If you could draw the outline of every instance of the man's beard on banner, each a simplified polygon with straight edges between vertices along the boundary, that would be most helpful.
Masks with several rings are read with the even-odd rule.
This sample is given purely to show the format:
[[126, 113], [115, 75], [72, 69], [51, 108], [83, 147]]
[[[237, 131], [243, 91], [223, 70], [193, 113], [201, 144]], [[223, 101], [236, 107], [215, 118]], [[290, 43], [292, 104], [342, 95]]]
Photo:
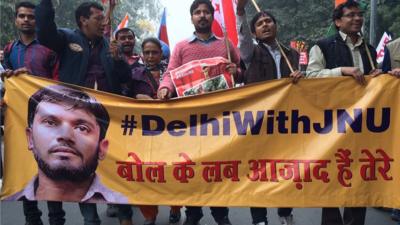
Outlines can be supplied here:
[[38, 164], [39, 169], [50, 179], [56, 181], [60, 181], [81, 182], [86, 180], [92, 176], [96, 170], [98, 165], [99, 147], [98, 145], [96, 153], [93, 157], [89, 158], [87, 163], [78, 168], [71, 168], [67, 163], [53, 167], [53, 168], [35, 153], [34, 152], [34, 157]]

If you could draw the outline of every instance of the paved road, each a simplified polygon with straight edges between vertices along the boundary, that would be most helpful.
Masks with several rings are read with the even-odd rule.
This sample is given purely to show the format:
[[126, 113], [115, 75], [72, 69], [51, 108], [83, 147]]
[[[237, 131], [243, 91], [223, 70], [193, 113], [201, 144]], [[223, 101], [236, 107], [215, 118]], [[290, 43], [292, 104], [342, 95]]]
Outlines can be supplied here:
[[[0, 202], [0, 225], [24, 225], [24, 216], [22, 210], [22, 202], [4, 202]], [[320, 225], [321, 219], [321, 208], [296, 208], [293, 212], [296, 224], [297, 225]], [[398, 225], [390, 219], [390, 213], [372, 208], [368, 208], [365, 225]], [[233, 225], [251, 225], [251, 220], [250, 213], [248, 208], [230, 208], [230, 218]], [[66, 212], [66, 225], [78, 225], [83, 224], [83, 219], [80, 213], [78, 205], [75, 203], [64, 203], [64, 209]], [[110, 218], [106, 216], [106, 205], [102, 204], [98, 204], [98, 212], [102, 221], [102, 225], [119, 225], [117, 218]], [[160, 211], [157, 220], [157, 225], [168, 225], [169, 207], [161, 206], [159, 210]], [[201, 221], [201, 225], [216, 225], [210, 214], [210, 210], [204, 207], [203, 211], [205, 215]], [[268, 211], [270, 225], [279, 225], [279, 222], [276, 208], [273, 208]], [[134, 213], [133, 220], [135, 225], [139, 225], [143, 224], [143, 218], [139, 210], [134, 207]], [[45, 225], [48, 225], [47, 212], [47, 207], [44, 202], [40, 202], [39, 206], [43, 213], [42, 219]], [[177, 225], [181, 225], [183, 223], [184, 217], [181, 220]], [[181, 209], [182, 215], [184, 215], [184, 209]], [[0, 180], [0, 189], [2, 185], [1, 178]]]
[[[18, 202], [1, 202], [0, 209], [1, 213], [0, 225], [24, 225], [24, 217], [22, 211], [22, 203]], [[306, 209], [295, 209], [294, 214], [296, 225], [320, 225], [320, 221], [321, 209], [317, 208], [310, 208]], [[369, 208], [367, 212], [366, 225], [396, 225], [396, 223], [391, 220], [388, 212], [385, 212], [371, 208]], [[230, 219], [234, 225], [251, 225], [249, 209], [245, 208], [230, 208]], [[64, 208], [66, 211], [66, 218], [67, 220], [66, 225], [78, 225], [83, 224], [83, 220], [76, 203], [65, 203]], [[105, 215], [106, 207], [105, 205], [98, 205], [98, 209], [103, 225], [117, 225], [119, 221], [115, 218], [109, 218]], [[160, 213], [158, 217], [157, 225], [168, 225], [168, 219], [169, 207], [160, 207]], [[203, 209], [205, 215], [201, 221], [201, 225], [215, 225], [215, 223], [210, 215], [210, 212], [208, 208]], [[270, 219], [269, 224], [272, 225], [279, 225], [276, 209], [269, 210]], [[133, 219], [136, 225], [143, 225], [143, 218], [139, 211], [134, 207], [134, 217]], [[47, 215], [46, 204], [40, 202], [39, 207], [43, 210], [43, 215]], [[46, 216], [42, 216], [45, 225], [49, 225]], [[182, 208], [182, 212], [184, 215], [184, 211]], [[182, 221], [178, 224], [182, 224]]]

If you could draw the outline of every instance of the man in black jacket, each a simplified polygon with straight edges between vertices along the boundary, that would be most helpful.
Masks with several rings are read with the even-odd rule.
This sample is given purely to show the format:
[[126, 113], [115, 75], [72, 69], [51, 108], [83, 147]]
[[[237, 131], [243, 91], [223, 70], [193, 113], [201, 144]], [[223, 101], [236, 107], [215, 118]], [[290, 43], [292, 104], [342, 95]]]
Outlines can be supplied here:
[[[238, 0], [237, 7], [237, 28], [239, 35], [239, 45], [240, 55], [247, 68], [245, 72], [244, 79], [246, 84], [289, 77], [292, 78], [292, 82], [296, 83], [304, 75], [298, 70], [299, 60], [299, 54], [293, 49], [281, 45], [276, 41], [277, 31], [277, 25], [276, 20], [272, 14], [266, 11], [258, 12], [252, 19], [249, 26], [246, 19], [245, 8], [248, 0]], [[268, 225], [267, 208], [262, 208], [250, 207], [252, 219], [252, 223], [256, 225]], [[292, 212], [292, 208], [278, 208], [278, 213], [281, 224], [290, 225], [294, 224]], [[285, 54], [290, 64], [290, 66], [283, 55]], [[257, 43], [253, 43], [253, 37], [256, 39]], [[293, 72], [290, 70], [292, 66]]]
[[51, 0], [42, 0], [36, 10], [37, 35], [41, 44], [57, 52], [60, 58], [60, 64], [59, 71], [60, 81], [64, 82], [96, 89], [117, 94], [121, 94], [121, 86], [129, 80], [130, 70], [128, 65], [121, 59], [115, 59], [111, 57], [115, 54], [109, 54], [109, 45], [108, 40], [103, 37], [105, 25], [105, 18], [103, 14], [103, 7], [99, 4], [95, 2], [84, 2], [75, 10], [75, 18], [79, 28], [74, 30], [68, 29], [58, 29], [54, 21], [55, 12]]

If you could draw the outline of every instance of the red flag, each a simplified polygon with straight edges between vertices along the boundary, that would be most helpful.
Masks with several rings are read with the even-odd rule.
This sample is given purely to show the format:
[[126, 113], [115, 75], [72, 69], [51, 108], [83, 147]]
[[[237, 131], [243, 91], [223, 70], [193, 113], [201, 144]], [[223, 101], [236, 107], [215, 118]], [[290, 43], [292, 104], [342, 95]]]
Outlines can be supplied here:
[[233, 10], [236, 9], [236, 4], [233, 3], [233, 0], [222, 0], [223, 4], [224, 19], [225, 23], [226, 31], [228, 35], [228, 38], [232, 41], [235, 46], [237, 46], [238, 42], [238, 36], [236, 28], [236, 12]]
[[166, 17], [166, 8], [164, 8], [162, 16], [159, 30], [158, 35], [158, 39], [162, 41], [168, 45], [169, 47], [169, 42], [167, 30]]
[[339, 6], [338, 5], [343, 3], [347, 1], [348, 0], [335, 0], [335, 7]]
[[237, 32], [236, 27], [236, 14], [235, 10], [236, 8], [236, 4], [235, 0], [212, 0], [212, 4], [213, 4], [215, 10], [214, 15], [214, 21], [212, 26], [212, 30], [215, 35], [219, 37], [224, 37], [223, 33], [224, 29], [226, 30], [228, 38], [230, 39], [235, 46], [237, 46], [238, 42]]

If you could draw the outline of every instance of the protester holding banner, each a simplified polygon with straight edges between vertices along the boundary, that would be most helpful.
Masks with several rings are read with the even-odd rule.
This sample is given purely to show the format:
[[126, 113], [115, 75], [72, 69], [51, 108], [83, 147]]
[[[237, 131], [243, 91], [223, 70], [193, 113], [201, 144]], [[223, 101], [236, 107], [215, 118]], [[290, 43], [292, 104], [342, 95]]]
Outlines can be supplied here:
[[226, 66], [226, 70], [232, 74], [237, 84], [240, 83], [242, 78], [238, 63], [240, 62], [238, 53], [230, 40], [227, 47], [225, 40], [217, 38], [211, 31], [211, 27], [213, 20], [214, 9], [210, 1], [204, 0], [197, 0], [192, 3], [190, 11], [192, 23], [194, 24], [195, 30], [193, 36], [180, 42], [176, 45], [169, 62], [168, 68], [160, 85], [158, 92], [158, 97], [161, 99], [168, 99], [175, 95], [175, 88], [171, 78], [171, 71], [185, 64], [195, 60], [217, 57], [222, 57], [228, 59], [230, 54], [232, 62]]
[[[55, 52], [42, 45], [40, 45], [35, 35], [35, 14], [34, 16], [35, 5], [30, 2], [18, 2], [15, 7], [15, 24], [19, 34], [19, 39], [10, 43], [5, 47], [4, 54], [4, 63], [6, 71], [1, 76], [8, 76], [22, 72], [28, 72], [33, 75], [53, 79], [57, 79], [58, 75], [57, 67], [58, 65], [57, 56]], [[23, 198], [23, 209], [26, 221], [26, 225], [38, 225], [43, 224], [40, 218], [43, 213], [39, 210], [37, 201], [31, 201]], [[64, 218], [65, 213], [62, 207], [62, 202], [48, 201], [49, 219], [51, 225], [62, 225], [66, 222]]]
[[[157, 92], [159, 85], [167, 66], [162, 60], [163, 55], [162, 50], [162, 46], [160, 42], [157, 38], [146, 38], [142, 43], [142, 51], [144, 66], [137, 67], [132, 70], [132, 81], [129, 87], [131, 92], [131, 96], [137, 99], [157, 99]], [[138, 206], [145, 219], [145, 225], [154, 225], [155, 223], [158, 212], [158, 206], [144, 205], [140, 205]], [[169, 218], [169, 223], [178, 223], [181, 217], [180, 210], [181, 206], [171, 206]]]
[[[75, 12], [75, 18], [79, 29], [74, 30], [66, 29], [58, 29], [54, 21], [55, 13], [51, 0], [42, 0], [38, 6], [36, 11], [37, 25], [37, 33], [39, 41], [44, 45], [57, 52], [60, 58], [60, 66], [59, 71], [60, 77], [60, 81], [114, 93], [121, 94], [123, 86], [129, 81], [129, 66], [122, 60], [113, 58], [109, 53], [109, 47], [108, 42], [103, 36], [105, 24], [102, 6], [95, 2], [85, 2], [78, 6]], [[80, 204], [81, 211], [85, 218], [85, 224], [90, 225], [96, 225], [101, 223], [97, 211], [95, 204]]]
[[57, 55], [55, 52], [40, 44], [35, 35], [35, 14], [34, 16], [35, 5], [30, 2], [21, 2], [16, 5], [15, 25], [19, 33], [19, 39], [11, 42], [4, 47], [4, 62], [3, 64], [8, 70], [5, 75], [8, 76], [14, 71], [18, 69], [25, 68], [30, 74], [52, 79], [57, 79], [58, 75], [58, 64]]
[[[292, 77], [295, 84], [302, 76], [301, 72], [297, 68], [299, 64], [299, 54], [293, 49], [280, 45], [288, 58], [291, 65], [297, 70], [291, 73], [290, 67], [283, 57], [279, 47], [276, 45], [280, 44], [276, 41], [277, 31], [277, 27], [276, 20], [273, 15], [266, 11], [259, 12], [252, 18], [250, 28], [246, 19], [245, 6], [249, 0], [239, 0], [237, 4], [237, 29], [239, 32], [239, 46], [240, 54], [247, 67], [245, 74], [245, 84], [288, 77]], [[252, 223], [257, 225], [268, 224], [266, 208], [257, 208], [251, 207]], [[279, 208], [278, 213], [281, 223], [287, 225], [292, 225], [293, 221], [292, 208]], [[252, 37], [255, 37], [257, 44], [254, 43]]]
[[[236, 49], [230, 41], [226, 41], [218, 38], [212, 33], [211, 28], [214, 17], [214, 8], [209, 0], [195, 0], [191, 5], [190, 9], [191, 19], [195, 29], [193, 36], [189, 39], [181, 41], [176, 45], [170, 60], [167, 71], [164, 75], [157, 94], [159, 99], [170, 99], [175, 93], [175, 88], [171, 78], [170, 71], [194, 60], [210, 58], [219, 56], [227, 59], [231, 58], [232, 61], [224, 69], [231, 73], [236, 81], [241, 80], [239, 65], [240, 60]], [[186, 212], [186, 220], [184, 225], [197, 225], [203, 215], [201, 207], [187, 207]], [[225, 207], [211, 207], [212, 214], [218, 225], [226, 225], [231, 224], [228, 217], [229, 210]]]
[[[128, 88], [129, 88], [130, 96], [139, 99], [152, 99], [157, 98], [157, 92], [160, 81], [164, 72], [165, 72], [167, 65], [161, 61], [162, 55], [162, 47], [160, 41], [154, 38], [147, 38], [142, 43], [142, 50], [144, 65], [142, 65], [138, 62], [139, 56], [135, 57], [133, 51], [135, 43], [134, 38], [135, 38], [134, 33], [130, 28], [123, 28], [117, 31], [115, 35], [119, 47], [112, 46], [113, 51], [118, 51], [117, 48], [121, 49], [125, 57], [124, 58], [131, 67], [131, 81]], [[145, 224], [148, 225], [154, 224], [158, 213], [158, 206], [138, 206], [145, 218]], [[117, 214], [121, 224], [132, 224], [131, 218], [133, 213], [130, 205], [115, 205], [119, 208]], [[171, 207], [169, 222], [173, 223], [180, 221], [180, 207]]]
[[357, 2], [350, 0], [337, 6], [333, 13], [333, 21], [335, 24], [337, 31], [336, 35], [320, 40], [310, 51], [310, 60], [307, 69], [307, 77], [326, 77], [351, 76], [360, 84], [365, 84], [364, 74], [369, 74], [376, 75], [380, 73], [380, 70], [376, 69], [376, 53], [375, 48], [365, 42], [365, 41], [361, 35], [361, 30], [364, 19], [364, 15]]
[[[363, 23], [364, 17], [358, 3], [354, 1], [346, 1], [335, 8], [333, 14], [333, 18], [337, 31], [336, 35], [318, 41], [316, 45], [311, 48], [310, 55], [310, 61], [307, 70], [307, 77], [325, 77], [348, 76], [352, 76], [359, 84], [364, 85], [366, 82], [364, 76], [367, 73], [375, 75], [379, 74], [380, 70], [376, 69], [376, 53], [375, 48], [366, 43], [360, 34]], [[362, 225], [365, 221], [366, 208], [344, 208], [343, 220], [338, 208], [323, 208], [322, 213], [322, 220], [321, 225]]]
[[[245, 10], [245, 6], [249, 0], [239, 0], [237, 7], [237, 29], [239, 32], [239, 47], [241, 59], [243, 60], [246, 65], [247, 69], [245, 73], [245, 83], [250, 83], [287, 77], [292, 77], [294, 83], [303, 76], [299, 70], [298, 72], [299, 58], [299, 53], [295, 50], [284, 46], [278, 43], [276, 39], [277, 33], [277, 26], [276, 21], [273, 15], [266, 11], [259, 12], [252, 19], [249, 27], [246, 17]], [[285, 61], [280, 50], [281, 49], [287, 57], [289, 61]], [[252, 37], [255, 37], [257, 44], [254, 43]], [[289, 69], [294, 66], [295, 72]]]
[[397, 38], [397, 39], [393, 41], [388, 44], [387, 45], [385, 49], [385, 54], [383, 62], [382, 69], [384, 72], [388, 72], [388, 73], [397, 77], [400, 77], [400, 38]]
[[166, 71], [167, 65], [161, 61], [162, 55], [162, 48], [161, 44], [159, 40], [155, 38], [146, 38], [142, 43], [142, 51], [143, 59], [145, 66], [137, 67], [132, 70], [132, 80], [135, 82], [132, 82], [129, 89], [130, 89], [132, 93], [131, 96], [138, 99], [157, 99], [157, 91], [161, 81], [163, 77], [164, 72]]

